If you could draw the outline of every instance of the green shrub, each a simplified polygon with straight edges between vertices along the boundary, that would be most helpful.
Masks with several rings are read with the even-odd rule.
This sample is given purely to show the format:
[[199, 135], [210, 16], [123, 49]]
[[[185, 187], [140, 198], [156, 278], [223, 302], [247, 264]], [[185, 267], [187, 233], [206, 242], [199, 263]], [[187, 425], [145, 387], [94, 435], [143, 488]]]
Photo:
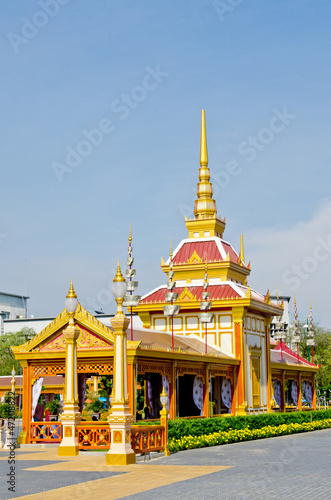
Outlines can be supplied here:
[[58, 415], [61, 408], [61, 405], [59, 401], [55, 399], [54, 400], [47, 403], [45, 407], [47, 409], [48, 409], [51, 415]]
[[287, 424], [283, 424], [275, 426], [267, 426], [260, 428], [250, 429], [246, 428], [242, 429], [234, 429], [224, 432], [215, 432], [208, 435], [195, 436], [187, 436], [177, 439], [169, 440], [169, 448], [170, 452], [175, 452], [186, 449], [194, 449], [208, 446], [212, 446], [250, 440], [259, 439], [304, 432], [329, 428], [331, 427], [331, 419], [326, 418], [324, 419], [317, 419], [311, 422], [298, 423], [294, 422]]
[[260, 429], [269, 426], [274, 427], [286, 424], [297, 423], [299, 424], [328, 419], [331, 419], [331, 410], [321, 410], [319, 411], [312, 411], [308, 412], [304, 411], [285, 413], [273, 413], [245, 416], [218, 417], [198, 419], [181, 419], [169, 420], [169, 439], [179, 439], [186, 436], [196, 437], [211, 434], [215, 432], [225, 432], [233, 430], [254, 429]]

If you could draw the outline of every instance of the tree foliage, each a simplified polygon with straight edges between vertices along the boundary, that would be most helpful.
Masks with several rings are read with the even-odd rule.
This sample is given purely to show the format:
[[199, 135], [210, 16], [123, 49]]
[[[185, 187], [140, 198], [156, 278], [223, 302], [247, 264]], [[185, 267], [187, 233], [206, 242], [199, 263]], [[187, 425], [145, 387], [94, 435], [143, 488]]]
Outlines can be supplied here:
[[33, 329], [25, 327], [21, 331], [14, 333], [7, 333], [0, 336], [0, 376], [7, 376], [11, 375], [13, 365], [17, 375], [21, 373], [21, 366], [19, 362], [15, 358], [10, 346], [16, 346], [20, 345], [24, 343], [30, 338], [36, 334], [36, 333]]

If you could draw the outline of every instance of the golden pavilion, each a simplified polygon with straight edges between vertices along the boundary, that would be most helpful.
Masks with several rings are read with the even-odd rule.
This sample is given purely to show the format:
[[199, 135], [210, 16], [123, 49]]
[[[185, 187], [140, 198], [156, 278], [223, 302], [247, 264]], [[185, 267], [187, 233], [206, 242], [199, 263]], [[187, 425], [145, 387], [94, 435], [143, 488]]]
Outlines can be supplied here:
[[[194, 204], [194, 218], [184, 218], [189, 237], [180, 242], [166, 261], [161, 260], [162, 271], [167, 275], [168, 283], [162, 284], [144, 296], [133, 310], [141, 318], [142, 328], [133, 328], [133, 338], [127, 340], [127, 365], [128, 399], [131, 413], [137, 416], [137, 394], [144, 380], [144, 399], [149, 408], [151, 418], [158, 418], [161, 409], [160, 396], [163, 386], [169, 396], [168, 409], [170, 418], [221, 415], [242, 415], [299, 409], [316, 407], [315, 378], [319, 367], [297, 355], [281, 340], [276, 347], [270, 344], [270, 324], [273, 317], [283, 315], [282, 304], [272, 303], [268, 292], [264, 295], [252, 289], [248, 284], [251, 267], [245, 260], [242, 236], [239, 253], [224, 237], [226, 222], [217, 214], [208, 165], [205, 114], [202, 110], [200, 162], [197, 198]], [[63, 332], [69, 321], [68, 313], [65, 308], [54, 321], [28, 342], [12, 349], [23, 368], [23, 428], [19, 441], [23, 443], [31, 443], [31, 424], [38, 394], [36, 386], [41, 387], [44, 377], [65, 376], [65, 345]], [[87, 377], [113, 376], [114, 332], [78, 304], [74, 317], [75, 326], [80, 330], [77, 346], [77, 366], [80, 401], [80, 409], [83, 405]]]

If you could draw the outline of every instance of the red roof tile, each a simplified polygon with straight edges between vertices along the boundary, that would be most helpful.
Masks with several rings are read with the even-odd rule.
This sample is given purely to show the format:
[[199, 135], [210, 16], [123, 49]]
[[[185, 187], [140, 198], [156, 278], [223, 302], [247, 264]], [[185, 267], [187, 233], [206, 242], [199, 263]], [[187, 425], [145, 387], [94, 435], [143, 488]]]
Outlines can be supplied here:
[[[207, 288], [210, 293], [210, 300], [216, 300], [229, 298], [230, 299], [235, 298], [240, 296], [230, 285], [226, 284], [222, 285], [211, 285]], [[157, 290], [148, 296], [141, 300], [140, 304], [165, 302], [165, 295], [167, 291], [167, 287]], [[196, 296], [196, 300], [201, 301], [202, 299], [202, 293], [204, 290], [203, 286], [188, 286], [184, 287], [176, 287], [174, 292], [178, 293], [179, 298], [185, 288], [187, 288], [193, 296]]]
[[179, 250], [174, 256], [173, 261], [175, 264], [186, 263], [191, 257], [194, 252], [195, 251], [201, 259], [205, 262], [207, 257], [207, 262], [220, 261], [224, 260], [215, 241], [203, 241], [185, 242]]

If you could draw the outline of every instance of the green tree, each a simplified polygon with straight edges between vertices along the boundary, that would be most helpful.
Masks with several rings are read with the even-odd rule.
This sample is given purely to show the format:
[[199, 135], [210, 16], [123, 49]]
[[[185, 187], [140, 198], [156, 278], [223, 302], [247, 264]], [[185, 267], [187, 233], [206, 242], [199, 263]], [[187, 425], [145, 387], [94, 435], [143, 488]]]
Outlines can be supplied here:
[[15, 358], [10, 346], [16, 346], [20, 345], [24, 343], [30, 338], [36, 334], [36, 333], [33, 329], [25, 327], [21, 331], [14, 333], [7, 333], [0, 336], [0, 376], [5, 376], [11, 375], [12, 368], [14, 367], [17, 374], [21, 374], [21, 366], [19, 362]]
[[330, 397], [331, 381], [331, 331], [329, 330], [318, 327], [315, 332], [315, 337], [316, 345], [314, 348], [314, 363], [321, 365], [320, 369], [317, 375], [317, 379], [319, 388], [323, 390], [328, 392], [328, 397]]

